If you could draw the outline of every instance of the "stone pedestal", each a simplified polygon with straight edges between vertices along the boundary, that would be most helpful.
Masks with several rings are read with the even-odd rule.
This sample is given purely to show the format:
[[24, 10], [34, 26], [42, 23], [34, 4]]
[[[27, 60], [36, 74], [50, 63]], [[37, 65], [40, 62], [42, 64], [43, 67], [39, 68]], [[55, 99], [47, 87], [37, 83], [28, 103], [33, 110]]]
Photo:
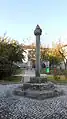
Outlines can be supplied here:
[[51, 82], [48, 82], [44, 83], [24, 83], [22, 87], [18, 87], [18, 88], [14, 90], [14, 94], [19, 96], [23, 96], [29, 98], [40, 100], [43, 100], [47, 98], [51, 98], [62, 95], [64, 94], [63, 90], [59, 90], [61, 89], [59, 88], [52, 83]]
[[30, 77], [30, 83], [43, 83], [47, 82], [47, 77], [40, 76], [42, 77]]

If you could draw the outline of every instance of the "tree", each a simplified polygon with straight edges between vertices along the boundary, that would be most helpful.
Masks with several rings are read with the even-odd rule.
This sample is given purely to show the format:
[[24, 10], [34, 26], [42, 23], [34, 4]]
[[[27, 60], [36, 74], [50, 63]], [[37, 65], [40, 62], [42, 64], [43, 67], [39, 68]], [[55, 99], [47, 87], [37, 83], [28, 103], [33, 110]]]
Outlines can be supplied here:
[[66, 71], [67, 67], [67, 45], [62, 46], [59, 50], [59, 54], [60, 53], [64, 60], [65, 68]]
[[63, 58], [59, 52], [60, 49], [62, 44], [59, 43], [55, 45], [55, 47], [50, 49], [49, 51], [49, 55], [50, 59], [49, 57], [51, 63], [52, 65], [52, 63], [56, 65], [60, 64], [61, 61], [63, 61]]
[[42, 61], [50, 59], [49, 58], [49, 54], [48, 56], [49, 52], [48, 54], [49, 51], [49, 48], [43, 48], [41, 45], [41, 59]]
[[13, 40], [9, 41], [11, 42], [7, 41], [7, 38], [6, 40], [0, 41], [0, 56], [7, 57], [9, 61], [14, 62], [12, 61], [18, 62], [16, 61], [21, 61], [22, 63], [22, 59], [24, 59], [23, 51], [24, 52], [22, 45], [21, 45], [15, 40]]
[[56, 44], [55, 47], [51, 48], [41, 48], [41, 59], [44, 60], [49, 60], [50, 64], [50, 66], [53, 65], [51, 66], [58, 65], [63, 59], [61, 55], [60, 56], [59, 50], [61, 46], [60, 44]]
[[22, 62], [22, 59], [24, 59], [24, 55], [23, 54], [24, 51], [21, 44], [20, 46], [19, 43], [18, 43], [14, 40], [12, 41], [11, 42], [11, 43], [7, 45], [8, 51], [9, 49], [8, 56], [8, 61], [9, 59], [12, 63], [14, 61], [15, 62], [20, 61], [18, 62]]
[[1, 36], [0, 39], [0, 77], [2, 74], [6, 74], [4, 75], [9, 74], [9, 71], [11, 75], [12, 71], [13, 62], [17, 62], [18, 61], [22, 62], [22, 59], [24, 59], [23, 51], [24, 52], [22, 45], [20, 45], [17, 41], [12, 39], [12, 40], [7, 37], [2, 38]]

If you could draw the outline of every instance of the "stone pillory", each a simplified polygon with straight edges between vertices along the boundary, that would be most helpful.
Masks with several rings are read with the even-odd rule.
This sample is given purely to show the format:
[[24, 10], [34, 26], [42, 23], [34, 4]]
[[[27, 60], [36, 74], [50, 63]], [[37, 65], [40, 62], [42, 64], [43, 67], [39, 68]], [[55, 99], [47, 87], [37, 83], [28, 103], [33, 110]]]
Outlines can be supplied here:
[[[57, 96], [63, 95], [64, 91], [63, 93], [63, 90], [62, 90], [55, 85], [51, 82], [50, 83], [47, 79], [47, 75], [46, 77], [44, 76], [40, 76], [40, 35], [42, 34], [42, 30], [40, 29], [39, 25], [37, 25], [35, 31], [34, 29], [34, 33], [36, 37], [36, 66], [35, 70], [36, 68], [35, 74], [37, 75], [33, 76], [30, 76], [30, 81], [26, 82], [28, 83], [23, 83], [22, 87], [20, 87], [16, 89], [15, 88], [14, 94], [21, 96], [22, 96], [34, 99], [42, 100], [47, 98], [51, 98]], [[48, 69], [47, 73], [49, 71]]]
[[40, 77], [40, 35], [42, 34], [42, 30], [40, 29], [39, 25], [37, 25], [35, 31], [34, 29], [34, 34], [36, 37], [36, 77]]

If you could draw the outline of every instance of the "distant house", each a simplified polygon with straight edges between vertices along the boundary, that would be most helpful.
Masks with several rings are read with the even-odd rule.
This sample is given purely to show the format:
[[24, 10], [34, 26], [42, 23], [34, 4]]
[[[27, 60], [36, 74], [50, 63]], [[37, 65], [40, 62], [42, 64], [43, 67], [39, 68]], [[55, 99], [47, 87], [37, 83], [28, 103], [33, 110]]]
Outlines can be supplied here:
[[[29, 64], [27, 65], [32, 65], [34, 67], [36, 60], [36, 45], [34, 44], [30, 44], [32, 45], [24, 45], [23, 48], [26, 52], [24, 53], [25, 59], [24, 61], [23, 59], [23, 62]], [[63, 48], [65, 59], [64, 58], [65, 62], [67, 58], [67, 45], [63, 45], [62, 50]], [[60, 63], [60, 66], [63, 70], [65, 67], [64, 61]], [[41, 46], [41, 51], [44, 51], [45, 49], [45, 48]], [[47, 65], [47, 62], [43, 61], [45, 62], [45, 65]], [[50, 48], [51, 49], [53, 50], [54, 49]], [[50, 50], [50, 51], [51, 51], [52, 50]], [[48, 64], [49, 64], [49, 63], [48, 62]]]

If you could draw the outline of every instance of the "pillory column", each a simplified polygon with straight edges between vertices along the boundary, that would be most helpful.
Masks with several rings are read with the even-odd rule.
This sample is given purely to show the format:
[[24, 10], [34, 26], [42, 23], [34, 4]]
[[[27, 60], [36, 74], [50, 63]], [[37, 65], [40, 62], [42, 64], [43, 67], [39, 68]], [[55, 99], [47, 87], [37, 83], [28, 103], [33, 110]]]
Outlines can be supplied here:
[[36, 77], [40, 77], [40, 35], [42, 34], [42, 30], [40, 29], [39, 25], [37, 25], [35, 31], [34, 29], [34, 34], [36, 37]]

